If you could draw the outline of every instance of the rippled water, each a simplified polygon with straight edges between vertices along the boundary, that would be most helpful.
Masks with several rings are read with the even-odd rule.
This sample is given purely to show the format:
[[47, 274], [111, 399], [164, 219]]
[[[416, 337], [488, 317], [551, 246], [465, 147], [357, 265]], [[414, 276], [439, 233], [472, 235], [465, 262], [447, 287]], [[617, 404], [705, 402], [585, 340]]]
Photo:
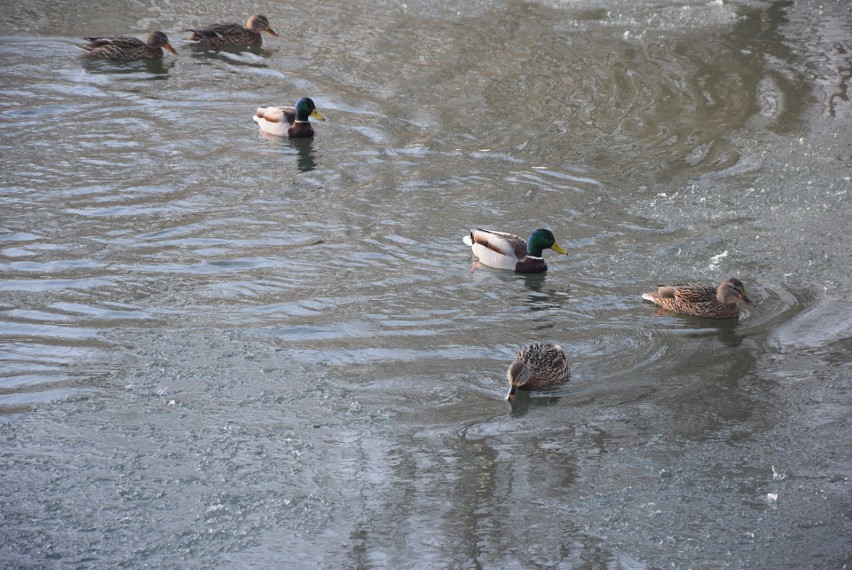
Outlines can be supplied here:
[[[0, 558], [5, 566], [355, 567], [832, 568], [850, 564], [850, 396], [852, 130], [849, 97], [852, 8], [844, 2], [588, 2], [323, 3], [300, 15], [291, 5], [121, 2], [96, 7], [34, 2], [3, 8], [0, 43], [0, 162]], [[70, 45], [81, 36], [165, 30], [174, 41], [186, 27], [225, 18], [242, 20], [256, 9], [283, 35], [250, 52], [203, 52], [175, 40], [179, 55], [153, 63], [86, 62]], [[667, 280], [728, 278], [742, 278], [755, 305], [736, 323], [662, 314], [639, 298], [650, 285]], [[460, 238], [475, 225], [527, 234], [534, 227], [551, 227], [569, 256], [549, 255], [550, 273], [531, 277], [478, 267]], [[531, 340], [560, 342], [573, 358], [571, 383], [505, 403], [504, 374], [515, 351]], [[260, 136], [250, 116], [258, 105], [290, 103], [309, 94], [326, 117], [312, 142]]]

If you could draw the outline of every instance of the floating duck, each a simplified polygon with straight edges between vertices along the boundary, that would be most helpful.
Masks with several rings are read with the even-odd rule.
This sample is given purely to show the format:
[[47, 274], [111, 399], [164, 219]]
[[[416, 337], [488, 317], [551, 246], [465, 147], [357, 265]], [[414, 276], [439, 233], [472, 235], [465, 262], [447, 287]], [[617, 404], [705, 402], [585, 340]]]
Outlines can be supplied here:
[[473, 252], [484, 265], [497, 268], [513, 270], [520, 273], [542, 273], [547, 271], [547, 265], [542, 257], [543, 249], [551, 249], [561, 254], [568, 254], [565, 250], [556, 243], [553, 233], [549, 230], [540, 228], [533, 231], [527, 241], [513, 234], [509, 233], [479, 229], [474, 229], [462, 240], [468, 245], [472, 247]]
[[262, 44], [261, 32], [265, 32], [278, 38], [278, 34], [271, 29], [268, 19], [262, 15], [256, 14], [249, 17], [245, 26], [231, 22], [221, 22], [198, 28], [184, 30], [192, 33], [187, 39], [202, 45], [219, 48], [223, 47], [258, 46]]
[[313, 117], [321, 121], [325, 121], [324, 117], [318, 112], [312, 99], [304, 97], [296, 101], [295, 107], [259, 107], [253, 119], [259, 126], [262, 131], [279, 136], [287, 136], [291, 138], [309, 138], [314, 136], [314, 130], [308, 118]]
[[141, 59], [158, 59], [163, 57], [163, 48], [176, 55], [176, 50], [170, 45], [167, 35], [161, 31], [154, 31], [148, 34], [145, 43], [135, 37], [127, 36], [99, 37], [89, 37], [83, 38], [90, 43], [84, 45], [78, 44], [72, 44], [91, 56], [116, 61], [127, 61]]
[[664, 285], [660, 285], [653, 291], [642, 295], [643, 299], [650, 301], [672, 312], [701, 317], [722, 319], [737, 318], [740, 314], [739, 300], [748, 305], [754, 305], [746, 294], [744, 287], [741, 281], [733, 277], [722, 282], [718, 287], [705, 283], [695, 283]]
[[509, 382], [510, 388], [506, 396], [506, 400], [513, 400], [518, 390], [534, 390], [560, 384], [568, 380], [570, 376], [570, 369], [567, 356], [562, 347], [556, 344], [536, 343], [526, 347], [519, 352], [507, 370], [507, 378]]

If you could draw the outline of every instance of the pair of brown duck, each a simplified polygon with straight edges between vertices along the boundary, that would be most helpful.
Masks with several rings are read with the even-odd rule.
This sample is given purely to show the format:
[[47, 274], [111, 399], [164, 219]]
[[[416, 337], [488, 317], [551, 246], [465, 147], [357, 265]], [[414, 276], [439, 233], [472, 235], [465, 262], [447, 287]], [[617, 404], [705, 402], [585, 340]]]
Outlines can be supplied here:
[[[90, 37], [84, 38], [90, 43], [74, 45], [92, 56], [115, 61], [128, 61], [142, 59], [154, 59], [163, 58], [163, 48], [176, 55], [176, 50], [172, 47], [166, 34], [161, 31], [155, 31], [148, 34], [145, 42], [130, 36]], [[265, 16], [257, 14], [249, 17], [245, 26], [229, 22], [221, 22], [198, 28], [185, 30], [192, 33], [187, 39], [200, 45], [216, 48], [254, 46], [259, 46], [263, 43], [261, 33], [265, 32], [277, 37], [277, 33], [272, 30], [268, 20]]]
[[[542, 256], [544, 249], [552, 249], [558, 253], [567, 254], [565, 250], [557, 244], [551, 231], [544, 229], [535, 229], [527, 242], [514, 234], [479, 229], [475, 229], [463, 238], [481, 263], [493, 267], [513, 270], [522, 273], [544, 273], [548, 268]], [[740, 280], [731, 278], [722, 282], [718, 287], [704, 283], [689, 283], [657, 286], [653, 291], [643, 294], [643, 298], [673, 312], [701, 317], [722, 319], [737, 318], [740, 314], [739, 301], [753, 306]], [[531, 390], [551, 386], [565, 382], [570, 376], [570, 369], [565, 351], [557, 344], [537, 343], [526, 347], [517, 354], [507, 372], [510, 389], [506, 399], [513, 400], [518, 389]]]

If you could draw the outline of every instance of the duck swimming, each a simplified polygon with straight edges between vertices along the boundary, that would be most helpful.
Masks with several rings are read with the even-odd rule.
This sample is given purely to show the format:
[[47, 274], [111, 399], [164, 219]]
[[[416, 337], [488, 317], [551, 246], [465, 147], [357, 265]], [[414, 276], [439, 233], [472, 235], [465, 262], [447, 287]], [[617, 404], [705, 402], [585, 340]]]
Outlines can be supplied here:
[[262, 131], [279, 136], [287, 136], [291, 138], [309, 138], [314, 136], [314, 130], [308, 118], [313, 117], [321, 121], [326, 119], [317, 111], [313, 100], [304, 96], [296, 101], [295, 107], [259, 107], [253, 119], [259, 126]]
[[749, 305], [754, 305], [748, 297], [741, 281], [734, 278], [728, 278], [717, 287], [706, 283], [695, 283], [664, 285], [657, 286], [653, 291], [642, 295], [643, 299], [650, 301], [672, 312], [701, 317], [722, 319], [737, 318], [740, 314], [739, 301]]
[[536, 343], [526, 347], [519, 352], [507, 370], [507, 378], [509, 382], [510, 388], [506, 396], [506, 400], [514, 400], [518, 389], [533, 390], [561, 384], [570, 378], [570, 368], [566, 353], [558, 344]]
[[568, 254], [565, 250], [556, 243], [554, 235], [550, 230], [539, 228], [531, 233], [528, 241], [510, 233], [478, 229], [473, 229], [463, 240], [472, 250], [482, 264], [492, 267], [513, 270], [520, 273], [543, 273], [547, 271], [547, 265], [542, 256], [544, 249], [551, 249], [561, 254]]
[[197, 28], [184, 30], [192, 33], [187, 39], [201, 45], [219, 48], [225, 47], [258, 46], [262, 44], [261, 32], [265, 32], [273, 36], [278, 37], [277, 33], [271, 29], [267, 16], [256, 14], [249, 17], [245, 26], [230, 22], [220, 22]]
[[158, 59], [163, 57], [163, 48], [176, 55], [176, 50], [170, 45], [167, 35], [161, 31], [154, 31], [148, 34], [145, 42], [130, 36], [92, 37], [83, 38], [90, 43], [84, 45], [78, 44], [72, 44], [82, 50], [91, 56], [116, 61], [126, 61], [142, 59]]

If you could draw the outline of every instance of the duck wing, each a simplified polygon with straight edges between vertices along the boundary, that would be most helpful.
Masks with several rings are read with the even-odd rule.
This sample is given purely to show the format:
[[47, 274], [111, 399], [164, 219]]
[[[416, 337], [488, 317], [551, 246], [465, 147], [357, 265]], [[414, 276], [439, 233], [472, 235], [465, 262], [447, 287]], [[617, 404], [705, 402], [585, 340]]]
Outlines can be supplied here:
[[704, 283], [679, 283], [681, 284], [662, 285], [658, 285], [656, 289], [652, 294], [662, 300], [668, 300], [679, 303], [704, 303], [712, 301], [716, 298], [716, 290], [712, 285]]
[[124, 50], [129, 49], [135, 49], [141, 47], [145, 47], [145, 43], [135, 37], [129, 36], [113, 36], [111, 37], [87, 37], [83, 38], [89, 43], [85, 48], [90, 50], [107, 47]]
[[83, 50], [94, 56], [115, 60], [127, 60], [145, 57], [151, 57], [156, 55], [156, 53], [163, 53], [159, 49], [153, 50], [143, 42], [137, 38], [130, 36], [115, 36], [111, 37], [84, 37], [89, 43], [85, 45], [73, 44], [78, 48]]
[[188, 39], [193, 41], [214, 40], [220, 40], [228, 36], [246, 32], [245, 28], [239, 24], [226, 22], [220, 22], [197, 28], [191, 28], [184, 31], [193, 33]]
[[516, 356], [516, 360], [523, 362], [530, 370], [530, 378], [527, 389], [549, 386], [565, 382], [570, 376], [570, 367], [567, 356], [562, 347], [556, 344], [540, 343], [535, 343], [526, 347]]
[[259, 107], [256, 112], [256, 120], [260, 119], [272, 123], [286, 123], [292, 125], [295, 121], [295, 109], [292, 107]]
[[480, 229], [475, 229], [470, 232], [471, 245], [477, 244], [500, 255], [521, 259], [527, 256], [527, 244], [525, 240], [516, 235], [510, 233]]

